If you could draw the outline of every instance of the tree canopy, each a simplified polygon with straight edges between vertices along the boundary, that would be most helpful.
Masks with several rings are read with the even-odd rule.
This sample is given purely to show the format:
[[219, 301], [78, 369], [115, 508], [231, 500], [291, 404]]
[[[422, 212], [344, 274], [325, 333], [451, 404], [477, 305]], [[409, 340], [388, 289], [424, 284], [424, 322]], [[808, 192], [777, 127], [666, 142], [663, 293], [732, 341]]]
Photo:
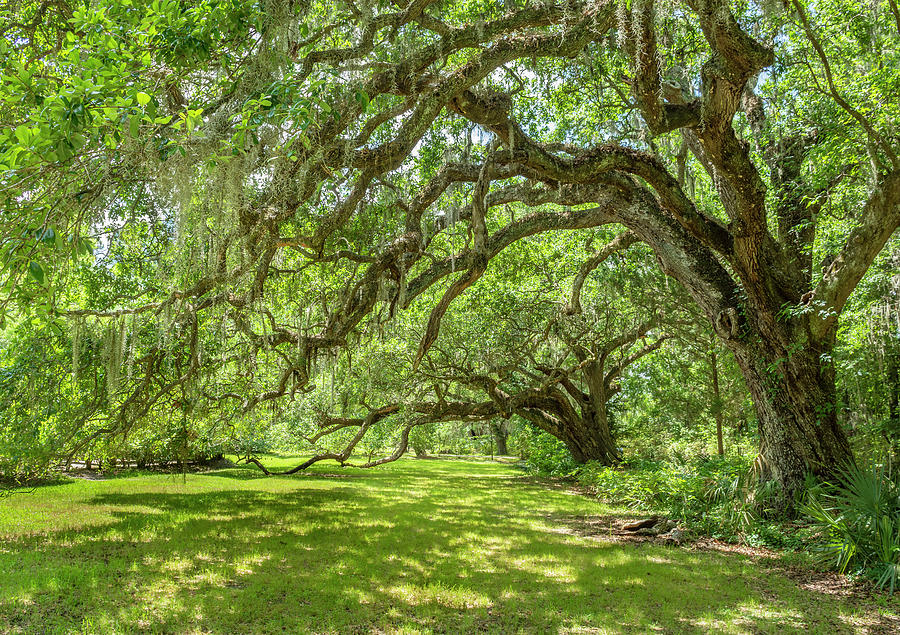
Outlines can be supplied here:
[[[264, 435], [273, 420], [293, 417], [317, 460], [346, 461], [370, 439], [398, 434], [394, 452], [366, 464], [397, 458], [422, 426], [444, 421], [495, 421], [516, 415], [564, 441], [577, 460], [616, 461], [620, 451], [609, 430], [608, 411], [630, 367], [675, 341], [693, 345], [717, 375], [713, 410], [722, 410], [716, 349], [730, 351], [721, 372], [741, 377], [758, 423], [758, 474], [793, 493], [809, 471], [825, 477], [853, 458], [835, 375], [872, 325], [840, 327], [843, 312], [864, 320], [877, 303], [892, 333], [897, 300], [889, 242], [900, 222], [900, 101], [900, 12], [894, 0], [587, 0], [349, 0], [345, 2], [128, 0], [21, 0], [0, 11], [0, 52], [4, 57], [0, 113], [3, 261], [0, 311], [23, 374], [7, 372], [7, 444], [39, 445], [46, 456], [73, 456], [92, 444], [165, 443], [177, 448], [240, 426]], [[891, 362], [897, 386], [897, 333], [878, 340]], [[27, 364], [16, 339], [45, 341]], [[16, 392], [26, 376], [37, 398]], [[647, 372], [628, 380], [635, 386], [653, 376]]]

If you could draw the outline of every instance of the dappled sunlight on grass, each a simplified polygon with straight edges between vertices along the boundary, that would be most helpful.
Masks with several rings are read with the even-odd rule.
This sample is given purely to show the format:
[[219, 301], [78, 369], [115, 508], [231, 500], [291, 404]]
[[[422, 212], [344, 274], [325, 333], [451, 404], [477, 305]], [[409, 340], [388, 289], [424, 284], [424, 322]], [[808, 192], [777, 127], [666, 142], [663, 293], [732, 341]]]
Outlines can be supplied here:
[[552, 519], [611, 512], [592, 500], [541, 486], [509, 467], [489, 462], [405, 460], [374, 471], [318, 469], [295, 477], [258, 478], [250, 469], [237, 468], [175, 478], [157, 475], [57, 485], [2, 501], [0, 511], [0, 631], [125, 632], [369, 632], [624, 632], [661, 630], [668, 632], [754, 632], [798, 629], [819, 632], [845, 631], [854, 607], [829, 599], [826, 604], [779, 575], [763, 575], [744, 557], [645, 545], [621, 545], [562, 532]]
[[448, 587], [439, 582], [438, 583], [421, 586], [407, 584], [384, 589], [388, 595], [402, 601], [409, 606], [418, 606], [424, 604], [431, 604], [451, 608], [463, 609], [467, 608], [490, 607], [493, 603], [490, 598], [474, 591], [460, 586]]

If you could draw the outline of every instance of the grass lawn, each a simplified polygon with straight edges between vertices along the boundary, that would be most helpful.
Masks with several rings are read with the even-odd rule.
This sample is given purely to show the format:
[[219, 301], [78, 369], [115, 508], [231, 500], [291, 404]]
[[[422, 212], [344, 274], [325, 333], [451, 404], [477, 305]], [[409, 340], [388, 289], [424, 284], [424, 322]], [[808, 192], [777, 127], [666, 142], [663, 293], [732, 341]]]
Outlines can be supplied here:
[[[323, 466], [293, 477], [267, 477], [244, 467], [183, 476], [145, 475], [96, 481], [74, 480], [0, 500], [0, 633], [279, 633], [432, 632], [557, 633], [683, 632], [782, 633], [889, 632], [900, 609], [899, 600], [841, 598], [798, 588], [797, 583], [742, 556], [684, 548], [616, 543], [571, 532], [578, 519], [615, 512], [590, 499], [532, 481], [510, 466], [489, 462], [409, 459], [368, 471]], [[272, 458], [272, 464], [293, 465], [293, 460]]]

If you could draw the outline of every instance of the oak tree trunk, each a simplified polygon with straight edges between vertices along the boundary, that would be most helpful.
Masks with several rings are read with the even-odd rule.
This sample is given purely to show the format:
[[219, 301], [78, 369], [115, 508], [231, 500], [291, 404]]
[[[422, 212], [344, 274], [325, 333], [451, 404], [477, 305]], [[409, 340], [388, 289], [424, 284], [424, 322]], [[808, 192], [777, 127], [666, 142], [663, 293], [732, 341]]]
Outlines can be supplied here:
[[784, 355], [773, 352], [777, 349], [764, 340], [754, 345], [733, 349], [752, 397], [759, 424], [760, 450], [755, 468], [761, 481], [776, 481], [782, 488], [781, 511], [790, 511], [796, 495], [802, 492], [807, 473], [828, 480], [854, 461], [849, 442], [837, 419], [835, 381], [833, 368], [830, 362], [831, 344], [814, 348], [797, 341]]
[[496, 445], [496, 454], [502, 456], [506, 456], [509, 454], [508, 449], [508, 433], [502, 422], [491, 422], [490, 426], [490, 430]]
[[615, 445], [608, 423], [608, 418], [605, 411], [598, 412], [593, 411], [576, 420], [567, 422], [561, 437], [577, 463], [585, 463], [589, 461], [595, 461], [603, 465], [612, 465], [618, 462], [621, 458]]

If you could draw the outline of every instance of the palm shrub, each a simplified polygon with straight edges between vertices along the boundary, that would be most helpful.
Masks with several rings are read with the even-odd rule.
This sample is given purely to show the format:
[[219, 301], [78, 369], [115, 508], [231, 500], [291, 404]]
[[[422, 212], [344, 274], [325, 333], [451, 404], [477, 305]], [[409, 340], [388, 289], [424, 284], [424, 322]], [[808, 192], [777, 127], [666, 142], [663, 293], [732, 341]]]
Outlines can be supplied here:
[[900, 580], [900, 484], [896, 475], [892, 476], [882, 466], [874, 465], [866, 469], [853, 465], [842, 471], [840, 482], [818, 494], [809, 498], [803, 510], [812, 519], [813, 527], [819, 531], [821, 556], [840, 572], [854, 571], [871, 575], [880, 588], [888, 588], [892, 595]]

